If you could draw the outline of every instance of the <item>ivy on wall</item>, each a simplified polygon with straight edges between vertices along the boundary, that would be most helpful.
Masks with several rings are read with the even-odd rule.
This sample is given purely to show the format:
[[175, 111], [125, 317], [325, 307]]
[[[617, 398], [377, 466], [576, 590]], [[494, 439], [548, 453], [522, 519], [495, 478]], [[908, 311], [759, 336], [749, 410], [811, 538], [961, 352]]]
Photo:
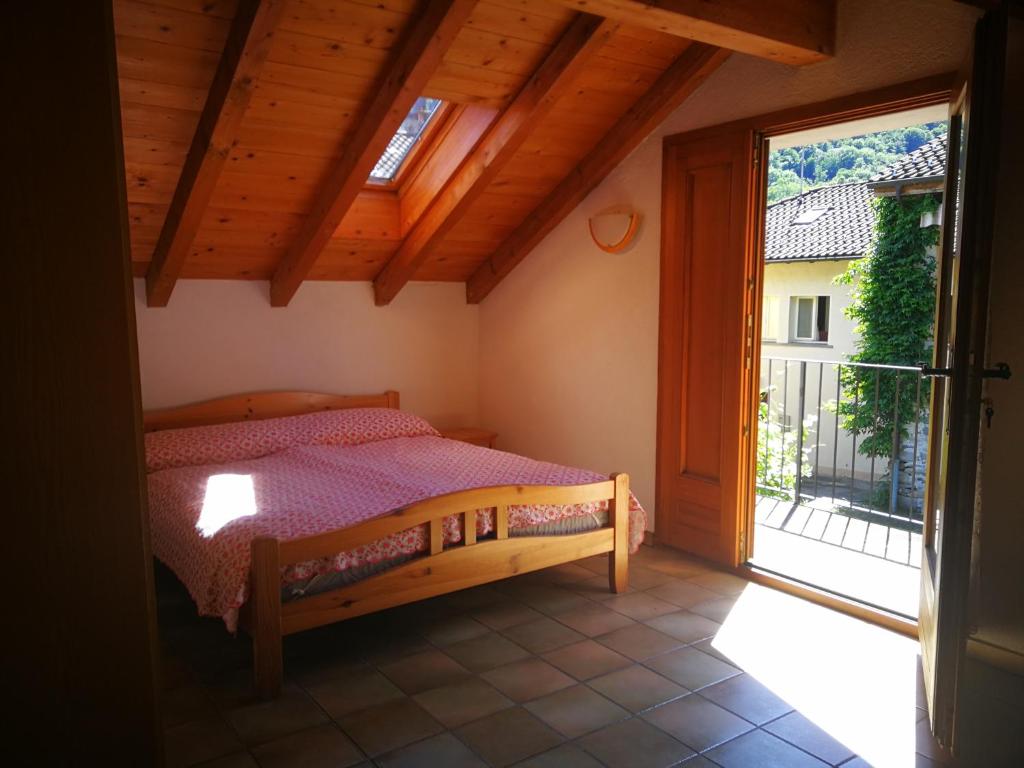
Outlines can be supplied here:
[[[931, 248], [939, 241], [939, 226], [921, 227], [922, 214], [934, 212], [939, 206], [938, 196], [929, 194], [876, 199], [876, 231], [874, 243], [867, 257], [853, 262], [835, 282], [850, 287], [853, 300], [846, 313], [855, 322], [858, 335], [857, 352], [849, 358], [853, 362], [899, 365], [916, 365], [931, 358], [935, 301], [935, 277], [936, 261]], [[858, 451], [868, 457], [891, 457], [894, 449], [894, 429], [898, 429], [899, 440], [907, 436], [909, 427], [918, 421], [928, 406], [927, 379], [923, 383], [918, 397], [918, 376], [912, 373], [845, 366], [840, 375], [845, 396], [838, 406], [844, 428], [858, 436]]]

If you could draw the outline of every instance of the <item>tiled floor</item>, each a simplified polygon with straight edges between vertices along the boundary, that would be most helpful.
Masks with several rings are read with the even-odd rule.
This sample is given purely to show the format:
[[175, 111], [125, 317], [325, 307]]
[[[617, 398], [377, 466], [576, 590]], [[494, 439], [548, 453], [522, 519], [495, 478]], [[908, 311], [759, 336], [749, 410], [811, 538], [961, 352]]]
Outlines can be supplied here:
[[160, 630], [164, 652], [166, 745], [168, 766], [202, 765], [211, 768], [315, 766], [674, 766], [772, 767], [797, 766], [931, 766], [942, 757], [932, 746], [922, 712], [915, 642], [718, 571], [666, 549], [645, 546], [631, 562], [631, 591], [617, 597], [607, 591], [604, 558], [595, 558], [286, 638], [286, 686], [280, 699], [261, 703], [251, 695], [249, 642], [230, 637], [218, 621], [197, 619], [187, 593], [165, 570], [159, 573]]

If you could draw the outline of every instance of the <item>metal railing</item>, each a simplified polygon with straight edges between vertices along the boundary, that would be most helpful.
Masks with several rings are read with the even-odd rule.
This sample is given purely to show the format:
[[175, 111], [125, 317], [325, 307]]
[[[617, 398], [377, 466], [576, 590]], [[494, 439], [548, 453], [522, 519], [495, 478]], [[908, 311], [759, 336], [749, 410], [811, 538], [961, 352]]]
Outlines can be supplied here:
[[761, 358], [761, 398], [759, 414], [757, 485], [759, 494], [781, 498], [910, 532], [920, 534], [922, 523], [924, 471], [926, 457], [928, 385], [920, 367], [773, 357]]

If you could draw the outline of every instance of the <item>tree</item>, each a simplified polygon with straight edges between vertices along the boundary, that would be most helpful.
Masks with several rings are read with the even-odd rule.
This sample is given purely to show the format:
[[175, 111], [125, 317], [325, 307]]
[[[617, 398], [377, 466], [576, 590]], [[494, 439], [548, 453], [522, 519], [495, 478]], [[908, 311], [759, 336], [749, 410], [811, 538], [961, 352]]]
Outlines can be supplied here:
[[911, 127], [891, 130], [775, 150], [769, 153], [768, 203], [772, 203], [818, 187], [867, 180], [903, 155], [916, 149], [934, 137], [945, 134], [947, 127], [946, 122], [936, 122]]
[[[933, 336], [932, 327], [935, 303], [935, 259], [930, 248], [938, 242], [938, 226], [920, 227], [921, 215], [938, 209], [939, 197], [929, 194], [881, 198], [875, 201], [876, 231], [874, 244], [866, 257], [853, 262], [835, 282], [853, 286], [851, 304], [846, 314], [857, 323], [857, 353], [851, 356], [850, 362], [904, 365], [914, 365], [929, 359]], [[917, 377], [907, 373], [843, 366], [841, 377], [845, 398], [838, 405], [844, 429], [859, 436], [859, 451], [866, 456], [892, 457], [894, 429], [900, 438], [906, 436], [908, 426], [918, 421], [922, 413], [915, 410]], [[920, 400], [921, 410], [927, 407], [928, 397], [923, 383]]]

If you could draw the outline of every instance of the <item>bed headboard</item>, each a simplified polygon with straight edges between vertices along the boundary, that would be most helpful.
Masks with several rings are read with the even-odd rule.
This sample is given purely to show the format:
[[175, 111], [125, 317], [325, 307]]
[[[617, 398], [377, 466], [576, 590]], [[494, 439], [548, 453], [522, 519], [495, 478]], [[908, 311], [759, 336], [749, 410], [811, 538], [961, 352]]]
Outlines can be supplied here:
[[298, 415], [319, 411], [356, 408], [399, 408], [399, 395], [397, 391], [390, 390], [381, 394], [371, 395], [343, 395], [290, 391], [274, 391], [232, 395], [195, 403], [144, 412], [144, 431], [149, 432], [167, 429], [206, 425]]

